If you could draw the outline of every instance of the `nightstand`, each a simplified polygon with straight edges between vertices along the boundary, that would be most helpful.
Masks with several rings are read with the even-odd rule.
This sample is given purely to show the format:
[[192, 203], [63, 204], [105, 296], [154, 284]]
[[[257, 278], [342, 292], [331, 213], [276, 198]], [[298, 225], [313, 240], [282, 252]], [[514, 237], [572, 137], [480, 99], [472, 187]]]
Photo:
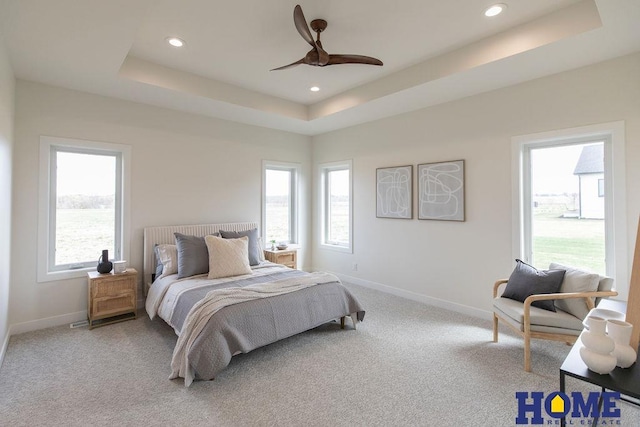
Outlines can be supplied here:
[[264, 250], [265, 259], [271, 262], [284, 265], [291, 268], [296, 269], [297, 267], [297, 249], [289, 249], [281, 250], [275, 249], [273, 250], [269, 249]]
[[88, 273], [88, 313], [89, 329], [99, 326], [137, 318], [137, 312], [136, 308], [137, 300], [137, 271], [132, 268], [128, 268], [125, 272], [116, 274], [112, 273], [105, 274], [101, 274], [95, 271]]

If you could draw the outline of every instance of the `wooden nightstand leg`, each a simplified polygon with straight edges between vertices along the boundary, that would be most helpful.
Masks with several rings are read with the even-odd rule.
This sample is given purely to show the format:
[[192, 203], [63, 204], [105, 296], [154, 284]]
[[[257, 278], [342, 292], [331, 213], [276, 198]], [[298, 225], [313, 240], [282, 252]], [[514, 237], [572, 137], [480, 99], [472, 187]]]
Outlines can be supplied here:
[[341, 329], [344, 329], [345, 327], [345, 317], [347, 316], [342, 316], [344, 317], [341, 317], [340, 321]]

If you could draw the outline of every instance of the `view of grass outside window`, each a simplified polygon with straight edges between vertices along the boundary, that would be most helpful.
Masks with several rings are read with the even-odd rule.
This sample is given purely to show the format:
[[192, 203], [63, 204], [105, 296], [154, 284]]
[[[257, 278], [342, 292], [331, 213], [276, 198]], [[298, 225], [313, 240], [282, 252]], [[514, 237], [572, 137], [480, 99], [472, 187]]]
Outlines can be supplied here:
[[55, 266], [72, 265], [87, 263], [96, 264], [103, 248], [109, 250], [110, 258], [115, 256], [116, 211], [115, 206], [117, 158], [112, 155], [99, 155], [62, 151], [56, 150], [56, 165], [55, 188], [51, 188], [56, 194], [54, 239], [55, 245]]
[[603, 191], [604, 179], [603, 143], [591, 143], [531, 149], [532, 217], [532, 264], [538, 268], [547, 269], [551, 262], [578, 267], [582, 267], [601, 274], [606, 274], [605, 255], [605, 215]]
[[333, 170], [328, 172], [327, 181], [328, 200], [327, 215], [327, 234], [326, 239], [328, 243], [344, 246], [349, 246], [350, 221], [349, 219], [350, 199], [350, 193], [349, 189], [350, 185], [349, 172], [348, 168], [339, 170]]
[[292, 197], [292, 176], [294, 172], [290, 170], [265, 169], [265, 203], [264, 207], [265, 211], [265, 234], [267, 246], [273, 239], [277, 242], [285, 242], [290, 243], [292, 239], [291, 226], [293, 222]]

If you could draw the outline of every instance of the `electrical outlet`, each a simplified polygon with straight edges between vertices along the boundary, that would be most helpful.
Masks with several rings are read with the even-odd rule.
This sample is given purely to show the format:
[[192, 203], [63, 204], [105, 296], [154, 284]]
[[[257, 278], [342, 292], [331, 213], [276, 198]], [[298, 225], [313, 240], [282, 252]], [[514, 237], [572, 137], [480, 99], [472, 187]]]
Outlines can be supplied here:
[[352, 266], [352, 271], [358, 271], [358, 265], [357, 263], [353, 263]]

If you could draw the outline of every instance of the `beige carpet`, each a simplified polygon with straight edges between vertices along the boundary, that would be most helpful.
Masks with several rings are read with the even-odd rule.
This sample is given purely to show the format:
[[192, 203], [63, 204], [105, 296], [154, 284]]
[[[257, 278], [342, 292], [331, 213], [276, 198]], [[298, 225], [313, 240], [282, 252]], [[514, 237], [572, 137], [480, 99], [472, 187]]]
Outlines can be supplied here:
[[[569, 349], [565, 344], [537, 340], [532, 345], [533, 374], [522, 371], [522, 341], [504, 333], [499, 344], [493, 344], [489, 322], [421, 304], [349, 284], [367, 311], [365, 321], [355, 330], [340, 330], [338, 324], [330, 324], [246, 354], [234, 357], [229, 367], [213, 381], [197, 382], [187, 389], [180, 380], [169, 380], [171, 354], [176, 338], [172, 330], [160, 320], [151, 321], [146, 317], [96, 329], [60, 327], [12, 336], [0, 375], [0, 426], [144, 425], [149, 426], [196, 424], [221, 426], [288, 425], [325, 426], [367, 425], [512, 426], [517, 414], [516, 391], [556, 391], [558, 387], [558, 369]], [[623, 426], [640, 426], [640, 409], [621, 402]], [[598, 391], [594, 387], [568, 378], [567, 390]]]

